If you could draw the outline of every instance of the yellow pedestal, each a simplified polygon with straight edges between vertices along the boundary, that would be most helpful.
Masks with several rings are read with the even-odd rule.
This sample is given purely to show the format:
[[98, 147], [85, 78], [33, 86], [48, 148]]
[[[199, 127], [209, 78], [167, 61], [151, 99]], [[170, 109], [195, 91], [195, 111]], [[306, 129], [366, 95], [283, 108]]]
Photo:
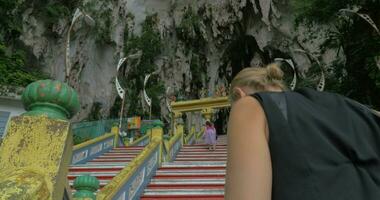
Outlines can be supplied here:
[[69, 134], [70, 126], [68, 121], [60, 120], [55, 120], [42, 116], [35, 117], [23, 116], [11, 119], [7, 134], [3, 141], [3, 143], [0, 147], [0, 200], [6, 200], [11, 199], [24, 200], [55, 200], [62, 199], [67, 180], [68, 167], [71, 159], [72, 149], [72, 135]]

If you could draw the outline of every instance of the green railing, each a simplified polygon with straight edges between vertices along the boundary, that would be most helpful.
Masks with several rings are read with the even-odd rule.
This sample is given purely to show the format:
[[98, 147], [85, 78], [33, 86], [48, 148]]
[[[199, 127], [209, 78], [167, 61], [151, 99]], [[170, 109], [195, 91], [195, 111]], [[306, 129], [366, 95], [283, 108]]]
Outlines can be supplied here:
[[[74, 140], [74, 145], [79, 144], [98, 137], [111, 132], [111, 129], [114, 124], [119, 124], [119, 119], [106, 119], [108, 120], [91, 121], [85, 122], [81, 122], [73, 123], [72, 125], [72, 129]], [[127, 124], [126, 120], [123, 120], [123, 125], [122, 127], [126, 126]]]

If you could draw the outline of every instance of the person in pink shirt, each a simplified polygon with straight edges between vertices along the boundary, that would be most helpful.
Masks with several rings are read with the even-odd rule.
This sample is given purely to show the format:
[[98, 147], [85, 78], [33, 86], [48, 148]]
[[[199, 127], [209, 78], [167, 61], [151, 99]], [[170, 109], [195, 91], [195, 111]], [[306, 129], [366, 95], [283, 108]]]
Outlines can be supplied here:
[[209, 146], [209, 150], [215, 150], [216, 148], [216, 130], [214, 126], [211, 122], [207, 121], [206, 124], [205, 132], [204, 133], [204, 137], [203, 135], [206, 144]]

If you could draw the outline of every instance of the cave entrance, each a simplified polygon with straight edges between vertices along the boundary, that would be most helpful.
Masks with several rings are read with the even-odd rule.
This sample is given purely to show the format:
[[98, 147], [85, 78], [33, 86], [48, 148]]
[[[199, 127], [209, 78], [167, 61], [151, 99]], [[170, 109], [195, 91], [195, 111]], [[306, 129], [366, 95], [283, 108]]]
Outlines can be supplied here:
[[[269, 56], [267, 52], [261, 51], [257, 43], [256, 39], [252, 36], [243, 34], [234, 39], [227, 47], [223, 55], [223, 67], [220, 68], [219, 74], [219, 78], [227, 80], [228, 84], [231, 83], [233, 77], [239, 72], [243, 69], [251, 66], [251, 63], [256, 66], [260, 66], [269, 62]], [[215, 125], [217, 129], [218, 134], [222, 134], [226, 133], [229, 113], [230, 109], [222, 109], [217, 112], [215, 120]]]
[[268, 58], [260, 49], [255, 38], [249, 35], [244, 35], [237, 38], [231, 42], [224, 53], [224, 63], [226, 64], [226, 68], [230, 68], [228, 73], [227, 71], [224, 72], [228, 81], [231, 82], [233, 77], [239, 72], [243, 69], [250, 66], [253, 59], [257, 62], [261, 64], [267, 63]]

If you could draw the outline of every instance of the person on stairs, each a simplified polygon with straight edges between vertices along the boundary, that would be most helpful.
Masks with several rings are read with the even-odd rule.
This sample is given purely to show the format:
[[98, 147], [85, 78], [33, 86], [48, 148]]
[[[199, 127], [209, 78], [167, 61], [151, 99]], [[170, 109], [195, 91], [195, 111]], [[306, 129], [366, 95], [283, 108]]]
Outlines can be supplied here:
[[209, 150], [216, 150], [216, 130], [212, 123], [208, 121], [206, 121], [206, 125], [203, 137], [205, 141], [205, 142], [208, 146]]
[[295, 91], [288, 91], [283, 82], [283, 73], [277, 65], [273, 64], [262, 68], [247, 68], [241, 71], [232, 81], [230, 94], [232, 105], [229, 121], [228, 132], [228, 153], [225, 192], [225, 200], [372, 200], [380, 200], [380, 117], [370, 109], [355, 101], [334, 93], [320, 92], [310, 89], [299, 89]]

